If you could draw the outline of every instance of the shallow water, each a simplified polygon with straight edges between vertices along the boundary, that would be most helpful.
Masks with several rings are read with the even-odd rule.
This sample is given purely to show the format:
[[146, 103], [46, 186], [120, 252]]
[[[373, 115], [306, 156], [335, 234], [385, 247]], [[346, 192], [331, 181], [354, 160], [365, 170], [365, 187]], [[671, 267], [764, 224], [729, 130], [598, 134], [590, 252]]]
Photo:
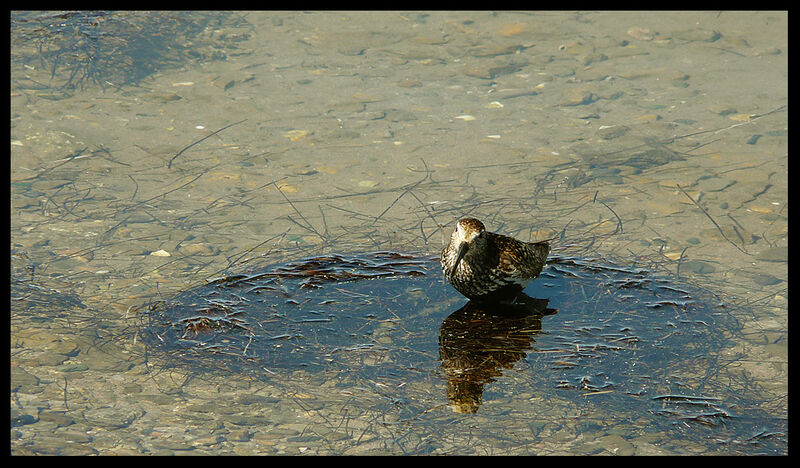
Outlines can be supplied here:
[[[12, 257], [11, 366], [12, 454], [269, 453], [471, 453], [516, 454], [786, 453], [788, 393], [788, 15], [784, 12], [749, 13], [277, 12], [153, 15], [138, 13], [54, 19], [76, 22], [66, 42], [35, 34], [51, 17], [12, 16], [11, 253]], [[554, 259], [592, 259], [674, 284], [679, 292], [655, 289], [671, 303], [643, 310], [661, 314], [681, 308], [681, 284], [691, 284], [693, 301], [712, 309], [725, 302], [725, 321], [658, 315], [665, 340], [714, 335], [714, 351], [675, 370], [654, 364], [676, 358], [659, 350], [642, 314], [614, 315], [615, 330], [584, 321], [596, 316], [557, 300], [625, 292], [620, 283], [601, 283], [586, 292], [545, 285], [582, 266], [551, 262], [547, 275], [530, 287], [558, 313], [543, 316], [524, 356], [498, 375], [486, 374], [477, 412], [456, 413], [447, 397], [448, 353], [439, 350], [437, 331], [466, 302], [440, 281], [403, 295], [389, 293], [394, 282], [432, 281], [436, 275], [374, 280], [383, 302], [415, 300], [426, 303], [417, 316], [364, 320], [387, 346], [408, 347], [394, 356], [322, 333], [314, 343], [346, 351], [295, 349], [311, 365], [294, 368], [290, 359], [258, 376], [249, 368], [203, 372], [155, 355], [143, 343], [141, 311], [222, 275], [243, 274], [305, 258], [371, 251], [416, 252], [435, 258], [458, 216], [482, 218], [488, 229], [527, 240], [554, 237]], [[126, 26], [146, 23], [149, 43], [134, 43]], [[608, 344], [620, 342], [643, 352], [633, 360]], [[623, 330], [622, 318], [641, 320], [640, 329]], [[82, 68], [75, 56], [93, 60], [94, 69]], [[609, 366], [601, 372], [584, 372], [600, 361]], [[298, 327], [321, 327], [334, 322], [305, 322]], [[615, 376], [626, 368], [637, 380]], [[400, 345], [424, 337], [418, 348]], [[745, 405], [733, 389], [744, 389]]]
[[[428, 437], [439, 432], [450, 411], [465, 414], [477, 413], [486, 400], [489, 420], [505, 424], [510, 410], [516, 417], [551, 425], [559, 420], [537, 406], [537, 399], [547, 394], [580, 406], [588, 397], [616, 420], [628, 420], [639, 435], [658, 433], [676, 440], [662, 440], [662, 449], [679, 450], [684, 439], [698, 441], [710, 450], [732, 453], [775, 453], [784, 437], [761, 441], [746, 449], [756, 427], [765, 434], [785, 434], [786, 426], [758, 409], [760, 395], [746, 384], [718, 380], [715, 374], [729, 362], [718, 357], [742, 332], [730, 306], [707, 292], [651, 276], [646, 270], [614, 267], [600, 262], [556, 257], [539, 280], [513, 305], [468, 303], [452, 289], [441, 286], [438, 259], [378, 252], [371, 254], [318, 257], [219, 279], [152, 306], [146, 314], [141, 336], [150, 349], [154, 367], [182, 367], [203, 374], [244, 374], [276, 386], [295, 369], [302, 369], [322, 387], [341, 391], [360, 383], [377, 382], [392, 389], [384, 417], [405, 422], [404, 432]], [[606, 436], [607, 426], [583, 432], [585, 438]], [[338, 418], [322, 396], [318, 397], [329, 420]], [[526, 403], [512, 400], [518, 394], [537, 395]], [[497, 436], [485, 435], [484, 445], [499, 442]], [[439, 442], [430, 442], [442, 450], [460, 450]]]

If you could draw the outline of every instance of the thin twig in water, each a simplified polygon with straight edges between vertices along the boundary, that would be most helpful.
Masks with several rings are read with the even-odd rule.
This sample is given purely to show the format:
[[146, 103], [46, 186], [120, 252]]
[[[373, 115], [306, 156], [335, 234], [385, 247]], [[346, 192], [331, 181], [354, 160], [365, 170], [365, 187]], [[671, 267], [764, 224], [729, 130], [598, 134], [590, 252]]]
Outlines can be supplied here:
[[170, 169], [173, 162], [178, 157], [187, 150], [196, 145], [217, 134], [221, 132], [226, 129], [241, 123], [248, 119], [243, 119], [243, 120], [229, 124], [194, 142], [184, 148], [172, 157], [168, 163], [167, 168]]
[[319, 233], [313, 226], [296, 207], [280, 188], [277, 183], [273, 183], [277, 190], [307, 225], [307, 227], [295, 221], [290, 217], [287, 216], [289, 220], [301, 227], [309, 230], [318, 236], [325, 244], [326, 238]]
[[65, 408], [68, 412], [69, 410], [67, 399], [67, 388], [68, 382], [66, 377], [64, 377], [64, 383], [65, 381], [64, 390], [64, 400]]
[[[411, 196], [413, 196], [420, 204], [423, 209], [427, 215], [433, 222], [436, 228], [431, 234], [431, 236], [435, 235], [439, 230], [443, 228], [443, 225], [437, 221], [431, 212], [421, 199], [413, 192], [409, 192]], [[421, 219], [420, 224], [420, 229], [422, 229], [422, 220]], [[427, 239], [426, 242], [427, 245]]]
[[365, 214], [339, 207], [330, 204], [326, 204], [331, 208], [349, 213], [360, 217], [376, 219], [376, 217], [371, 215]]
[[288, 233], [290, 229], [288, 229], [281, 234], [276, 235], [258, 244], [251, 248], [246, 250], [233, 260], [229, 262], [227, 267], [213, 274], [212, 276], [216, 275], [230, 268], [240, 261], [244, 256], [265, 244], [279, 237], [281, 238], [278, 242]]
[[676, 279], [679, 278], [680, 268], [682, 260], [684, 257], [685, 252], [688, 248], [689, 247], [685, 247], [682, 251], [678, 260], [677, 268], [676, 269]]
[[89, 156], [80, 156], [89, 149], [86, 147], [60, 160], [55, 161], [59, 163], [29, 178], [23, 179], [25, 181], [34, 179], [39, 178], [50, 172], [55, 169], [71, 161], [78, 159], [84, 158]]
[[718, 224], [703, 207], [699, 205], [697, 201], [686, 192], [680, 185], [676, 184], [677, 188], [693, 202], [695, 206], [699, 208], [708, 218], [714, 225], [718, 230], [725, 240], [726, 240], [730, 243], [740, 251], [748, 255], [752, 255], [747, 252], [738, 246], [726, 236], [721, 228]]
[[[160, 197], [166, 196], [168, 194], [174, 192], [183, 188], [193, 183], [207, 173], [207, 170], [187, 182], [175, 188], [143, 201], [137, 203], [129, 207], [124, 208], [119, 212], [125, 212], [145, 204]], [[130, 215], [112, 227], [108, 229], [104, 232], [103, 236], [107, 235], [115, 229], [125, 223], [131, 215]]]
[[[618, 223], [617, 227], [613, 233], [611, 234], [612, 236], [618, 233], [622, 233], [623, 231], [623, 224], [620, 218], [615, 211], [608, 206], [605, 202], [601, 201], [599, 202], [602, 204], [614, 214], [617, 219]], [[595, 197], [596, 199], [596, 194]]]
[[386, 213], [404, 196], [412, 190], [423, 181], [426, 179], [424, 177], [423, 179], [415, 183], [411, 186], [405, 189], [405, 191], [398, 196], [388, 207], [375, 218], [373, 225]]
[[329, 238], [329, 233], [327, 224], [324, 212], [321, 207], [318, 204], [318, 208], [321, 214], [322, 218], [325, 236], [326, 239]]
[[667, 144], [671, 143], [675, 140], [699, 135], [708, 133], [717, 134], [730, 129], [753, 122], [760, 118], [783, 110], [787, 105], [782, 105], [774, 109], [763, 114], [761, 114], [752, 116], [749, 120], [718, 129], [714, 130], [705, 130], [683, 135], [673, 137], [661, 142]]
[[132, 176], [128, 175], [129, 178], [133, 181], [135, 185], [135, 189], [134, 192], [131, 197], [131, 200], [134, 200], [138, 192], [139, 188], [138, 184], [134, 178]]

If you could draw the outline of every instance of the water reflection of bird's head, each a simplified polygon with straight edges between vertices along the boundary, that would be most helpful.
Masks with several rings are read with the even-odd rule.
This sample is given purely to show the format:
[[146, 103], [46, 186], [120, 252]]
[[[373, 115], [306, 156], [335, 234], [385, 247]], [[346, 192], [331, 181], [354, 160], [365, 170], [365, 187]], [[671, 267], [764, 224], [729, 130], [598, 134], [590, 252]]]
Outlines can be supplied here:
[[502, 368], [512, 368], [514, 363], [523, 358], [532, 347], [534, 336], [541, 331], [541, 316], [556, 314], [557, 310], [548, 308], [548, 300], [534, 298], [521, 294], [515, 304], [488, 304], [471, 301], [445, 319], [440, 328], [439, 346], [441, 365], [447, 377], [447, 393], [451, 408], [456, 412], [475, 413], [481, 403], [484, 385], [493, 381], [502, 374]]

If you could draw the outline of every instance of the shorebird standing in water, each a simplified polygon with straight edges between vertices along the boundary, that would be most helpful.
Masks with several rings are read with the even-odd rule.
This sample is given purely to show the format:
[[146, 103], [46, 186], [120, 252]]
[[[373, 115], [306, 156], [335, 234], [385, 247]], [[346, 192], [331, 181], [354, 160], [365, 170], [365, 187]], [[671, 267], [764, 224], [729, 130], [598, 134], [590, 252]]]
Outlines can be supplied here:
[[550, 247], [547, 241], [528, 243], [506, 236], [486, 231], [482, 222], [473, 218], [464, 218], [459, 220], [447, 246], [442, 250], [441, 263], [445, 278], [462, 294], [470, 299], [482, 302], [512, 302], [527, 285], [539, 275], [545, 263]]

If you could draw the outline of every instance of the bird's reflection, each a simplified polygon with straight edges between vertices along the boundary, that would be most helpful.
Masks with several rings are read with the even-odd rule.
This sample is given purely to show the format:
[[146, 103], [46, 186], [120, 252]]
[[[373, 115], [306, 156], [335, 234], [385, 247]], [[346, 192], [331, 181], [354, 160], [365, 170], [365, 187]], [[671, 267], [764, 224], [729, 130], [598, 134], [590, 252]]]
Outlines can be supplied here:
[[447, 395], [450, 407], [459, 413], [475, 413], [481, 404], [483, 387], [501, 374], [503, 368], [511, 368], [515, 362], [523, 358], [532, 347], [535, 337], [541, 330], [541, 317], [557, 313], [555, 309], [547, 308], [549, 300], [533, 298], [521, 293], [515, 304], [484, 304], [471, 301], [445, 319], [440, 328], [439, 344], [441, 364], [447, 378]]

